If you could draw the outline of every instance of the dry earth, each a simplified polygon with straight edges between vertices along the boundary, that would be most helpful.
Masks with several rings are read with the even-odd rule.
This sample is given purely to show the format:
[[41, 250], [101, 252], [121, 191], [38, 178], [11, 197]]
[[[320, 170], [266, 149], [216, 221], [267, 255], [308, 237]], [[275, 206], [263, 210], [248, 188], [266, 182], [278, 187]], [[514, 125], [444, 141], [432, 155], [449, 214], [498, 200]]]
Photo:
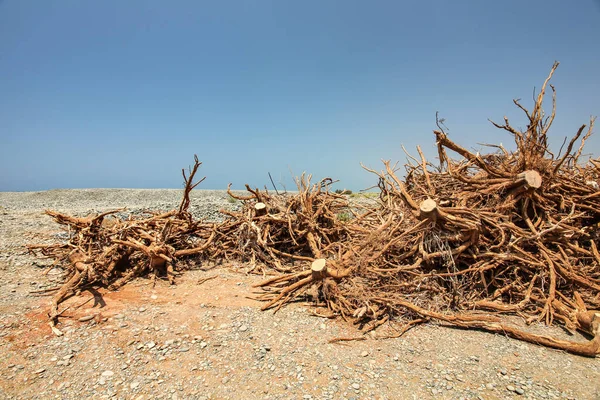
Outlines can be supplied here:
[[[356, 330], [340, 321], [311, 316], [311, 304], [294, 304], [276, 313], [259, 311], [259, 303], [248, 298], [252, 285], [263, 277], [245, 274], [247, 265], [211, 266], [202, 264], [184, 274], [175, 287], [161, 280], [154, 288], [147, 279], [138, 279], [117, 292], [84, 292], [62, 305], [70, 306], [61, 319], [62, 338], [52, 335], [46, 315], [50, 297], [35, 293], [60, 284], [62, 273], [58, 267], [48, 270], [47, 263], [26, 254], [24, 244], [59, 241], [65, 235], [42, 211], [46, 208], [78, 214], [125, 206], [134, 212], [144, 209], [172, 209], [178, 204], [180, 191], [170, 190], [61, 190], [21, 193], [0, 193], [0, 398], [37, 398], [198, 399], [532, 399], [600, 399], [600, 359], [584, 358], [486, 333], [453, 329], [432, 324], [417, 327], [398, 339], [353, 341], [343, 344], [327, 344], [330, 338], [358, 336]], [[218, 218], [219, 207], [235, 207], [221, 191], [196, 191], [192, 197], [194, 215], [210, 219]], [[530, 327], [537, 332], [569, 337], [560, 328]]]

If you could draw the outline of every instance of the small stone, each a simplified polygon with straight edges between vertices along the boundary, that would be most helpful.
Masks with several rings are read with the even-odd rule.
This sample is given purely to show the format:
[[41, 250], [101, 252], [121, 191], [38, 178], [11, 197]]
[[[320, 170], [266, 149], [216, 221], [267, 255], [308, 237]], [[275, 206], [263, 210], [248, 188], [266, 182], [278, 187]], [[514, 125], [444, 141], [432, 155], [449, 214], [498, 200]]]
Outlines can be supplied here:
[[155, 300], [159, 297], [156, 295], [152, 295], [151, 298], [153, 300]]
[[204, 341], [203, 340], [200, 344], [200, 347], [203, 349], [208, 346], [208, 345], [209, 344]]
[[352, 386], [353, 389], [358, 390], [360, 389], [360, 384], [358, 383], [353, 383]]
[[244, 324], [245, 325], [240, 326], [239, 330], [240, 332], [244, 332], [248, 330], [248, 326]]
[[156, 343], [152, 341], [150, 343], [149, 341], [146, 345], [147, 348], [150, 349], [154, 348], [156, 345]]
[[507, 385], [506, 389], [512, 392], [516, 391], [515, 390], [515, 387], [511, 385]]
[[105, 377], [112, 377], [114, 374], [114, 372], [110, 370], [104, 370], [106, 371], [102, 372], [102, 376]]
[[526, 392], [521, 388], [519, 387], [515, 389], [515, 392], [520, 395], [522, 395]]
[[146, 311], [146, 308], [142, 307], [141, 307], [137, 310], [141, 313]]
[[130, 383], [130, 388], [133, 389], [137, 389], [135, 388], [139, 387], [140, 383], [136, 381]]
[[494, 388], [494, 384], [490, 383], [488, 383], [485, 385], [488, 390], [493, 390]]
[[362, 357], [367, 357], [369, 353], [367, 351], [363, 351], [361, 354]]
[[189, 351], [189, 347], [183, 347], [177, 350], [180, 352], [185, 352]]
[[223, 384], [227, 384], [229, 382], [230, 378], [228, 377], [224, 377], [224, 379], [223, 377], [221, 381], [222, 383]]
[[505, 369], [501, 369], [500, 372], [502, 375], [507, 375], [507, 370]]
[[35, 371], [36, 374], [40, 374], [44, 372], [45, 370], [45, 368], [42, 368]]

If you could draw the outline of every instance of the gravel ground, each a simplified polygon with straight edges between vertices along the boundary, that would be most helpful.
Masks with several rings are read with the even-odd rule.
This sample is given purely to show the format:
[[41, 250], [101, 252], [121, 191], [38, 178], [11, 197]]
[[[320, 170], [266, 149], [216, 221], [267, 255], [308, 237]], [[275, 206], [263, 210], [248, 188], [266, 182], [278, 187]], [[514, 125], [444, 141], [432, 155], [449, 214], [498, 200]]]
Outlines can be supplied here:
[[[328, 338], [357, 336], [355, 329], [339, 321], [314, 317], [310, 304], [294, 304], [276, 313], [259, 311], [259, 304], [249, 298], [252, 284], [263, 278], [246, 274], [247, 265], [201, 266], [184, 274], [173, 287], [162, 281], [153, 288], [147, 279], [137, 279], [117, 292], [83, 292], [63, 304], [70, 307], [61, 318], [62, 338], [52, 335], [45, 315], [50, 298], [33, 292], [56, 286], [61, 280], [62, 271], [26, 254], [24, 244], [54, 242], [64, 234], [42, 211], [47, 208], [80, 215], [125, 206], [130, 213], [150, 209], [174, 209], [179, 203], [181, 190], [139, 190], [101, 189], [97, 190], [61, 190], [21, 193], [0, 193], [0, 398], [72, 399], [91, 398], [144, 399], [584, 399], [600, 399], [600, 360], [584, 358], [486, 333], [447, 328], [432, 324], [417, 327], [398, 339], [353, 341], [345, 344], [327, 344]], [[193, 191], [193, 215], [216, 221], [219, 208], [235, 209], [239, 204], [229, 202], [225, 191]], [[556, 328], [534, 326], [531, 330], [577, 340]], [[215, 278], [198, 284], [205, 277]]]

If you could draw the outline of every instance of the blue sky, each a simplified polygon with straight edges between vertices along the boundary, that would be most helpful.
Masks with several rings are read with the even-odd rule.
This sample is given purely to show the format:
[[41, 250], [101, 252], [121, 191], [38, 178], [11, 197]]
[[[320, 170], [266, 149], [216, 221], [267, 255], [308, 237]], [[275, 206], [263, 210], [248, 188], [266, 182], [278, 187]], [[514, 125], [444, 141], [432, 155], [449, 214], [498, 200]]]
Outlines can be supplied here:
[[[511, 138], [491, 126], [486, 118], [498, 120], [508, 114], [517, 126], [524, 126], [524, 119], [510, 102], [518, 97], [530, 106], [533, 88], [541, 85], [555, 59], [562, 62], [553, 81], [558, 91], [558, 111], [551, 138], [556, 147], [592, 115], [600, 115], [600, 23], [600, 4], [596, 1], [368, 1], [166, 1], [0, 0], [0, 191], [13, 191], [92, 187], [181, 188], [180, 169], [192, 163], [195, 152], [204, 163], [201, 173], [208, 176], [201, 188], [219, 189], [231, 182], [240, 189], [245, 182], [258, 187], [269, 183], [267, 171], [291, 188], [291, 173], [311, 172], [317, 179], [327, 176], [342, 180], [339, 186], [356, 190], [373, 185], [377, 179], [360, 169], [360, 162], [380, 170], [381, 158], [405, 161], [402, 144], [412, 151], [419, 143], [433, 162], [435, 157], [433, 134], [436, 110], [445, 118], [452, 139], [475, 149], [478, 142], [509, 143]], [[586, 149], [599, 156], [600, 140], [594, 136]]]

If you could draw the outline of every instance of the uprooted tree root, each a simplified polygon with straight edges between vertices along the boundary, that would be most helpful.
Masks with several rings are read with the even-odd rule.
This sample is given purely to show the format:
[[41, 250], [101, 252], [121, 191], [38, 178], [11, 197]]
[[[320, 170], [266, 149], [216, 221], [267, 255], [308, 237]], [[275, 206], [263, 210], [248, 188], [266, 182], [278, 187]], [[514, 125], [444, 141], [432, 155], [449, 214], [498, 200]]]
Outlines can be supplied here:
[[153, 279], [165, 274], [172, 284], [180, 268], [178, 261], [202, 253], [208, 246], [214, 237], [214, 225], [195, 221], [188, 210], [190, 202], [189, 192], [205, 178], [194, 184], [194, 177], [201, 164], [195, 156], [195, 163], [188, 176], [182, 170], [185, 183], [184, 195], [179, 209], [163, 213], [149, 212], [142, 217], [122, 219], [111, 217], [125, 209], [120, 209], [107, 212], [94, 216], [79, 218], [48, 210], [45, 212], [58, 223], [68, 227], [69, 235], [68, 243], [53, 245], [29, 245], [29, 250], [52, 258], [66, 268], [66, 281], [53, 296], [49, 316], [54, 333], [61, 334], [55, 326], [58, 319], [60, 303], [82, 290], [96, 286], [104, 286], [114, 291], [136, 277], [152, 273]]
[[[257, 298], [265, 302], [262, 309], [277, 309], [299, 298], [308, 298], [329, 312], [328, 316], [339, 316], [360, 326], [365, 333], [391, 320], [403, 324], [398, 335], [417, 324], [434, 319], [445, 325], [483, 330], [587, 356], [600, 354], [600, 302], [600, 254], [597, 247], [600, 216], [600, 159], [581, 166], [579, 161], [595, 120], [580, 127], [563, 152], [555, 156], [548, 147], [547, 135], [555, 116], [555, 89], [548, 83], [558, 64], [554, 65], [530, 111], [514, 100], [529, 120], [525, 131], [515, 129], [505, 117], [504, 124], [493, 124], [513, 136], [515, 151], [488, 144], [496, 150], [488, 154], [473, 153], [450, 140], [440, 123], [435, 133], [440, 165], [430, 164], [418, 147], [419, 158], [410, 157], [404, 178], [397, 176], [397, 167], [384, 160], [384, 171], [368, 170], [377, 175], [380, 194], [377, 204], [355, 210], [345, 197], [329, 192], [330, 178], [311, 185], [309, 175], [297, 179], [297, 194], [277, 195], [247, 186], [248, 196], [228, 193], [244, 203], [240, 212], [223, 212], [227, 219], [219, 225], [194, 222], [187, 209], [198, 161], [186, 182], [185, 196], [178, 211], [125, 221], [103, 219], [111, 213], [83, 219], [47, 212], [60, 223], [69, 226], [72, 232], [68, 244], [31, 247], [68, 264], [68, 281], [54, 297], [50, 317], [55, 322], [60, 302], [86, 285], [101, 284], [115, 289], [137, 275], [165, 270], [170, 277], [174, 276], [178, 260], [187, 257], [248, 261], [255, 271], [280, 273], [258, 284]], [[510, 316], [522, 317], [527, 323], [542, 321], [549, 325], [560, 324], [569, 331], [579, 330], [594, 337], [586, 343], [570, 342], [527, 332], [510, 323]], [[541, 105], [548, 85], [552, 91], [552, 114], [546, 116]], [[461, 157], [457, 160], [450, 158], [449, 152]]]
[[267, 191], [246, 187], [249, 194], [245, 196], [233, 193], [228, 187], [228, 194], [233, 198], [244, 202], [241, 212], [220, 211], [228, 217], [218, 228], [218, 238], [210, 253], [212, 257], [248, 261], [261, 272], [270, 269], [280, 272], [289, 272], [296, 268], [293, 262], [310, 261], [329, 253], [343, 243], [351, 242], [351, 233], [346, 225], [339, 220], [339, 215], [350, 208], [345, 196], [330, 193], [328, 187], [332, 181], [328, 177], [315, 184], [311, 184], [311, 176], [303, 175], [296, 180], [299, 193], [292, 195], [272, 195]]
[[[473, 153], [453, 142], [441, 128], [435, 132], [440, 164], [435, 166], [428, 162], [422, 152], [407, 165], [405, 178], [398, 177], [396, 168], [386, 161], [382, 172], [368, 169], [379, 177], [380, 204], [345, 228], [353, 234], [349, 243], [341, 244], [306, 269], [269, 279], [257, 285], [264, 290], [260, 298], [267, 302], [262, 308], [279, 307], [305, 293], [323, 304], [332, 312], [363, 326], [364, 332], [373, 329], [392, 318], [408, 324], [412, 321], [436, 320], [448, 325], [489, 331], [587, 356], [596, 356], [600, 351], [600, 282], [600, 257], [597, 246], [600, 216], [599, 165], [595, 160], [582, 167], [578, 162], [586, 141], [591, 134], [594, 121], [580, 127], [562, 155], [552, 155], [547, 143], [547, 134], [555, 115], [554, 86], [552, 114], [546, 117], [541, 107], [548, 83], [556, 68], [556, 63], [543, 85], [531, 111], [514, 101], [529, 119], [526, 131], [515, 130], [506, 117], [503, 125], [493, 123], [513, 136], [517, 150], [509, 151], [500, 145], [490, 154]], [[593, 336], [592, 341], [581, 344], [528, 333], [509, 323], [508, 315], [520, 315], [526, 322], [543, 321], [548, 325], [559, 323], [570, 331], [580, 330]], [[456, 161], [449, 157], [452, 151], [462, 158]]]

